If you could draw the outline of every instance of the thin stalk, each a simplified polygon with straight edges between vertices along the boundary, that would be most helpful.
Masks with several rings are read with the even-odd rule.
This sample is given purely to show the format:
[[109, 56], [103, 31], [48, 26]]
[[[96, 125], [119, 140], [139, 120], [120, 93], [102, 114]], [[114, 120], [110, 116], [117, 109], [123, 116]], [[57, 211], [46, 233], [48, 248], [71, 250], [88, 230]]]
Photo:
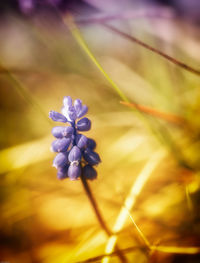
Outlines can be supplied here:
[[[80, 177], [85, 191], [88, 197], [93, 209], [97, 219], [100, 225], [107, 235], [108, 237], [112, 236], [112, 233], [107, 226], [103, 218], [96, 202], [90, 188], [88, 183], [87, 182], [87, 181], [81, 173], [81, 175]], [[122, 262], [127, 262], [126, 259], [121, 251], [116, 247], [116, 253], [119, 258], [121, 261]]]
[[[151, 251], [155, 251], [164, 253], [168, 254], [189, 255], [199, 255], [200, 253], [200, 248], [198, 247], [189, 247], [163, 246], [152, 246], [150, 247]], [[140, 250], [147, 251], [146, 246], [133, 246], [123, 249], [122, 249], [119, 251], [126, 253], [130, 253], [136, 250]], [[76, 262], [77, 263], [92, 263], [97, 262], [106, 256], [107, 255], [103, 254], [96, 257], [89, 258], [85, 260]], [[110, 253], [109, 256], [114, 256], [116, 255], [116, 251]]]
[[200, 76], [200, 70], [194, 68], [172, 57], [153, 47], [147, 44], [133, 36], [126, 33], [111, 25], [104, 23], [103, 26], [108, 29], [129, 40], [159, 55], [163, 57], [172, 63], [184, 69], [185, 70], [197, 75]]
[[[182, 153], [178, 148], [174, 142], [171, 136], [166, 129], [163, 129], [163, 127], [157, 123], [152, 124], [148, 118], [146, 118], [140, 108], [135, 103], [135, 109], [131, 109], [134, 111], [141, 117], [144, 122], [144, 123], [149, 130], [156, 136], [163, 145], [166, 145], [175, 158], [179, 164], [179, 165], [191, 170], [193, 170], [193, 169], [187, 162], [182, 154]], [[125, 103], [130, 103], [129, 99], [126, 96], [123, 92], [107, 73], [90, 50], [87, 44], [83, 38], [79, 30], [74, 22], [73, 17], [69, 14], [64, 18], [63, 22], [66, 23], [72, 34], [80, 46], [104, 76], [110, 84], [111, 86]]]
[[[125, 254], [131, 253], [136, 250], [141, 250], [145, 252], [147, 251], [146, 246], [133, 246], [123, 249], [121, 249], [120, 252], [127, 253]], [[100, 255], [95, 257], [89, 258], [85, 260], [76, 262], [77, 263], [91, 263], [98, 262], [106, 256], [107, 256], [106, 254], [102, 254]], [[109, 254], [110, 257], [115, 256], [117, 255], [117, 251], [113, 251], [113, 252]]]
[[92, 53], [84, 40], [81, 35], [79, 31], [79, 30], [74, 22], [73, 18], [72, 16], [68, 14], [64, 20], [66, 23], [72, 34], [78, 43], [91, 60], [96, 66], [98, 69], [104, 76], [110, 84], [111, 86], [117, 93], [122, 100], [126, 102], [130, 102], [129, 101], [128, 99], [117, 85], [110, 77], [103, 68]]
[[143, 241], [147, 248], [150, 249], [151, 247], [151, 246], [148, 240], [141, 230], [140, 229], [133, 218], [128, 208], [125, 207], [126, 210], [130, 218], [136, 229]]
[[155, 117], [165, 120], [174, 124], [180, 125], [184, 125], [185, 121], [184, 119], [179, 116], [172, 114], [164, 112], [162, 112], [156, 109], [139, 104], [135, 103], [129, 103], [122, 101], [120, 101], [120, 103], [127, 106], [131, 108], [137, 108], [144, 113], [148, 114]]
[[127, 20], [148, 18], [159, 19], [170, 19], [175, 17], [175, 15], [174, 11], [170, 8], [148, 8], [150, 9], [136, 10], [127, 10], [123, 12], [117, 13], [108, 14], [102, 13], [80, 18], [76, 20], [76, 23], [83, 25], [98, 23], [104, 23], [109, 21], [120, 20]]
[[95, 214], [100, 225], [109, 237], [112, 234], [108, 227], [107, 226], [100, 212], [95, 199], [94, 198], [90, 188], [88, 184], [86, 179], [81, 174], [81, 181], [83, 185], [85, 191], [89, 199], [93, 209], [94, 209]]

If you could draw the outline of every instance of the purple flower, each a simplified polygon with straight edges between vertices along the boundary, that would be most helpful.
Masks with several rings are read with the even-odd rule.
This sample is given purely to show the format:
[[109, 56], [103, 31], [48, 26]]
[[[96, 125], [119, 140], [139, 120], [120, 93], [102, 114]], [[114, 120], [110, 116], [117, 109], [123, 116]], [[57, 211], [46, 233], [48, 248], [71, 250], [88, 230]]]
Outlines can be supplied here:
[[85, 117], [81, 119], [77, 122], [77, 130], [80, 131], [86, 131], [90, 130], [91, 126], [91, 121], [87, 118]]
[[72, 163], [72, 165], [71, 163], [68, 169], [68, 177], [72, 180], [76, 180], [80, 177], [81, 173], [81, 168], [80, 164], [77, 165], [76, 163]]
[[96, 146], [96, 142], [92, 139], [88, 138], [84, 135], [79, 133], [81, 131], [88, 131], [91, 127], [91, 122], [87, 117], [81, 118], [88, 112], [88, 108], [86, 105], [82, 105], [82, 101], [79, 99], [75, 99], [74, 104], [70, 96], [66, 96], [63, 100], [62, 114], [58, 112], [51, 111], [49, 115], [52, 120], [58, 122], [68, 122], [68, 126], [57, 126], [52, 129], [52, 133], [56, 140], [52, 142], [51, 148], [54, 152], [58, 152], [58, 153], [53, 162], [53, 166], [58, 169], [57, 174], [58, 179], [63, 179], [68, 177], [72, 180], [77, 180], [81, 175], [87, 179], [93, 180], [97, 177], [97, 173], [93, 166], [99, 164], [101, 160], [98, 154], [92, 150], [94, 150]]
[[63, 103], [64, 107], [71, 107], [72, 105], [72, 98], [69, 96], [65, 96], [63, 99]]
[[82, 101], [80, 99], [76, 99], [74, 102], [74, 106], [77, 114], [78, 115], [82, 108]]
[[97, 153], [92, 151], [92, 150], [88, 148], [84, 151], [83, 156], [86, 162], [88, 162], [88, 164], [92, 165], [96, 165], [100, 163], [101, 161], [101, 160], [98, 154]]
[[69, 146], [71, 142], [71, 139], [67, 138], [61, 138], [63, 139], [58, 139], [52, 142], [52, 151], [57, 152], [65, 152], [67, 151]]
[[94, 150], [96, 147], [96, 142], [91, 138], [87, 138], [87, 147], [91, 149], [92, 150]]
[[62, 122], [66, 123], [67, 122], [67, 118], [60, 113], [59, 113], [55, 111], [50, 111], [49, 116], [52, 120], [58, 122]]
[[68, 114], [69, 118], [71, 121], [75, 121], [77, 117], [76, 111], [74, 106], [70, 106], [68, 109]]
[[88, 139], [85, 135], [81, 134], [77, 134], [76, 139], [76, 144], [80, 149], [84, 149], [82, 148], [86, 147]]
[[68, 162], [68, 158], [67, 154], [63, 153], [58, 153], [54, 159], [53, 162], [53, 167], [57, 168], [57, 169], [61, 167], [64, 167]]
[[88, 111], [88, 107], [85, 105], [84, 104], [78, 113], [77, 111], [77, 117], [80, 118], [84, 116]]
[[74, 131], [73, 127], [69, 126], [65, 127], [59, 126], [57, 126], [53, 128], [52, 131], [53, 136], [57, 138], [70, 137], [71, 137]]
[[58, 167], [57, 176], [57, 178], [61, 180], [67, 178], [68, 176], [67, 171], [68, 173], [68, 170], [69, 164], [67, 164], [62, 167]]
[[82, 156], [81, 151], [77, 146], [73, 146], [69, 153], [68, 158], [68, 159], [70, 163], [73, 162], [78, 162], [80, 161]]

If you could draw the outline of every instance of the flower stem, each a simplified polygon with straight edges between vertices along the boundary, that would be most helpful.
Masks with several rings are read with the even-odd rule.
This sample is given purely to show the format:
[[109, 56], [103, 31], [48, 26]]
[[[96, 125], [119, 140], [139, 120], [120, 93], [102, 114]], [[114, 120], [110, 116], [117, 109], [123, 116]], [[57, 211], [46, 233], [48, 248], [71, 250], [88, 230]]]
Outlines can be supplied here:
[[99, 210], [95, 199], [94, 198], [90, 188], [85, 178], [81, 174], [81, 180], [84, 187], [84, 189], [88, 197], [95, 212], [95, 214], [97, 218], [99, 223], [108, 236], [110, 236], [112, 233], [111, 232], [104, 221], [104, 219], [103, 219]]
[[[109, 229], [106, 224], [102, 216], [95, 199], [87, 182], [87, 181], [81, 173], [81, 175], [80, 177], [85, 191], [88, 197], [94, 211], [98, 221], [103, 230], [105, 231], [108, 237], [112, 236], [114, 234]], [[117, 255], [121, 261], [122, 262], [127, 262], [126, 258], [125, 257], [120, 250], [119, 250], [116, 245], [116, 251]]]

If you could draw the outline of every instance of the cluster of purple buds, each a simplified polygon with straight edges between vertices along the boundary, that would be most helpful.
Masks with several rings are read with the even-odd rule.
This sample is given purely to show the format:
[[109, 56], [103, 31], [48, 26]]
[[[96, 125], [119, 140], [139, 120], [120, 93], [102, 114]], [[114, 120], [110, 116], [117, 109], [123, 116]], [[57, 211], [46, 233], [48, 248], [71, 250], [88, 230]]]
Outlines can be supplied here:
[[91, 126], [91, 121], [86, 117], [82, 117], [88, 112], [88, 107], [82, 104], [82, 102], [80, 99], [76, 99], [73, 104], [71, 97], [67, 96], [62, 100], [64, 105], [61, 111], [62, 114], [54, 111], [50, 111], [49, 116], [52, 120], [57, 122], [68, 123], [68, 126], [57, 126], [52, 129], [52, 134], [56, 139], [51, 146], [51, 150], [58, 153], [55, 158], [53, 162], [53, 166], [58, 169], [57, 176], [60, 180], [68, 177], [72, 180], [77, 180], [81, 175], [88, 179], [92, 180], [97, 177], [97, 173], [93, 166], [98, 165], [101, 160], [98, 154], [94, 150], [96, 146], [96, 142], [92, 139], [88, 138], [84, 135], [79, 132], [81, 132], [90, 130]]

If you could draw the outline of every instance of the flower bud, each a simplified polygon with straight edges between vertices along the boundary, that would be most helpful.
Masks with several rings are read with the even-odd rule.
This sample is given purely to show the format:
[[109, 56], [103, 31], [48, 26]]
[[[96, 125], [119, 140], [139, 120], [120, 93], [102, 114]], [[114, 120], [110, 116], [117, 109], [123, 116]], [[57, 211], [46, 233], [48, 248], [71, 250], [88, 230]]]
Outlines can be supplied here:
[[80, 164], [76, 165], [77, 164], [71, 164], [68, 169], [68, 177], [72, 180], [76, 180], [79, 176], [80, 178], [81, 172], [81, 168]]
[[62, 122], [66, 123], [67, 122], [67, 118], [60, 113], [59, 113], [55, 111], [50, 111], [49, 114], [49, 116], [53, 121]]
[[78, 163], [81, 159], [81, 153], [80, 149], [76, 146], [73, 146], [69, 153], [68, 158], [69, 162], [73, 162], [78, 161]]
[[88, 162], [89, 165], [97, 165], [100, 161], [101, 163], [101, 160], [98, 154], [97, 153], [92, 151], [92, 150], [88, 148], [84, 151], [83, 156], [86, 162]]
[[62, 167], [63, 167], [68, 163], [67, 154], [63, 153], [58, 153], [54, 159], [53, 162], [53, 167], [57, 168]]
[[76, 144], [80, 149], [84, 148], [87, 144], [87, 137], [82, 134], [77, 134], [76, 140]]
[[53, 136], [57, 138], [63, 138], [64, 136], [63, 135], [63, 131], [64, 127], [58, 126], [57, 126], [53, 128], [52, 131]]
[[63, 132], [62, 132], [64, 137], [71, 137], [74, 132], [74, 128], [70, 126], [66, 126], [68, 127], [64, 127]]
[[52, 148], [51, 146], [52, 151], [57, 152], [63, 152], [67, 151], [68, 148], [71, 142], [71, 139], [69, 138], [61, 138], [63, 139], [58, 139], [52, 142], [52, 146], [51, 144]]
[[86, 165], [85, 167], [84, 165], [83, 172], [83, 176], [88, 179], [91, 180], [92, 180], [96, 179], [97, 175], [97, 173], [95, 169], [91, 166], [90, 165]]
[[53, 136], [57, 138], [70, 137], [71, 137], [71, 136], [73, 133], [74, 129], [70, 126], [65, 127], [59, 126], [57, 126], [53, 128], [52, 131]]
[[91, 139], [92, 138], [87, 138], [87, 147], [91, 149], [92, 150], [94, 150], [96, 148], [96, 144], [95, 140]]
[[82, 108], [82, 101], [80, 99], [76, 99], [74, 102], [74, 107], [76, 111], [77, 115], [78, 115], [78, 114]]
[[76, 112], [74, 106], [70, 106], [68, 109], [68, 114], [69, 118], [71, 121], [75, 121], [77, 117]]
[[90, 130], [91, 126], [91, 121], [87, 118], [85, 117], [81, 119], [77, 122], [77, 130], [82, 131], [86, 131]]
[[63, 100], [63, 105], [68, 108], [68, 107], [72, 106], [72, 98], [69, 96], [65, 96]]
[[77, 114], [77, 118], [80, 118], [84, 116], [88, 111], [88, 107], [85, 105], [83, 105], [79, 112]]
[[67, 178], [68, 176], [67, 172], [68, 170], [69, 164], [66, 165], [62, 167], [58, 167], [57, 176], [57, 178], [61, 180]]

